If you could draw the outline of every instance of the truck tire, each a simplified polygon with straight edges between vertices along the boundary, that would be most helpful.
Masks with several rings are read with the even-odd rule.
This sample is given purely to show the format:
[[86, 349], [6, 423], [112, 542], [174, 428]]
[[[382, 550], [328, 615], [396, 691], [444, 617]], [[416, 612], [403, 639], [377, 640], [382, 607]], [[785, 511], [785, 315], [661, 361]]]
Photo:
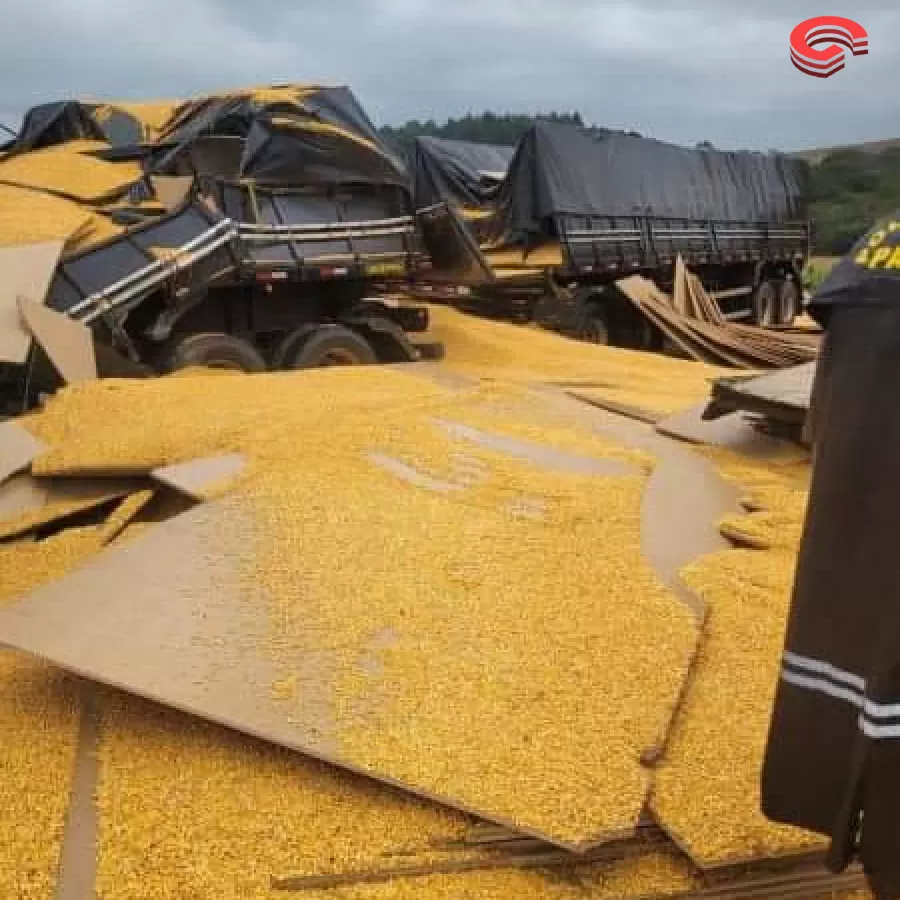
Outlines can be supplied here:
[[212, 332], [187, 335], [176, 340], [166, 358], [165, 369], [172, 372], [191, 367], [206, 367], [254, 373], [264, 372], [266, 368], [265, 360], [252, 344], [247, 341], [232, 335]]
[[754, 291], [752, 299], [753, 317], [754, 323], [761, 327], [770, 327], [777, 324], [779, 316], [779, 293], [777, 285], [773, 280], [768, 279], [761, 281]]
[[580, 340], [599, 345], [605, 346], [610, 344], [610, 331], [606, 312], [602, 303], [595, 300], [579, 300], [576, 316], [576, 335]]
[[802, 304], [802, 294], [800, 286], [795, 279], [788, 279], [782, 283], [779, 293], [779, 325], [790, 326], [801, 312]]
[[278, 369], [299, 369], [343, 365], [368, 365], [378, 362], [375, 351], [369, 342], [359, 334], [343, 326], [337, 325], [325, 325], [313, 329], [300, 329], [287, 335], [280, 344], [274, 356], [274, 363]]

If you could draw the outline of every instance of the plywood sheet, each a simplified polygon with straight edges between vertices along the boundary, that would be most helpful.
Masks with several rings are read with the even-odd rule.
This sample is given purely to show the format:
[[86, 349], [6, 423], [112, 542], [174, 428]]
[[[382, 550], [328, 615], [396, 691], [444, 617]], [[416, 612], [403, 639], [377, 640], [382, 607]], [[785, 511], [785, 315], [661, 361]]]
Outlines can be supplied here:
[[243, 454], [230, 454], [222, 456], [202, 459], [158, 469], [152, 473], [152, 477], [162, 484], [172, 488], [195, 500], [203, 500], [213, 491], [235, 478], [246, 468], [247, 460]]
[[25, 363], [31, 342], [31, 335], [21, 322], [17, 303], [19, 297], [26, 297], [38, 303], [43, 303], [63, 248], [63, 243], [56, 241], [17, 247], [0, 247], [0, 361], [16, 364]]
[[64, 381], [71, 384], [97, 379], [97, 367], [92, 333], [86, 326], [63, 314], [27, 299], [19, 297], [19, 310], [26, 327], [43, 349]]
[[0, 422], [0, 483], [11, 476], [28, 468], [35, 459], [47, 450], [46, 446], [18, 423], [14, 421]]

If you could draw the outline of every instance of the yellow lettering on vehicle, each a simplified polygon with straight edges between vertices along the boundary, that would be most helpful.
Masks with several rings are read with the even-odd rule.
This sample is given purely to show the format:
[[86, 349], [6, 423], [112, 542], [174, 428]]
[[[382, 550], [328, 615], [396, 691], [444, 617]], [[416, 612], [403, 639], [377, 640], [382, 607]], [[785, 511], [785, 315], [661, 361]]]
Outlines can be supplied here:
[[894, 248], [888, 246], [886, 247], [881, 247], [874, 252], [868, 267], [874, 269], [885, 264], [892, 255]]
[[884, 230], [879, 230], [871, 235], [868, 242], [868, 246], [873, 249], [879, 246], [885, 239], [888, 233]]
[[855, 258], [855, 264], [862, 266], [868, 266], [869, 250], [865, 248], [860, 250]]
[[900, 230], [900, 222], [893, 221], [888, 224], [887, 229], [888, 233], [892, 234], [899, 230]]
[[405, 271], [403, 264], [391, 263], [384, 263], [382, 264], [373, 264], [366, 267], [367, 274], [375, 276], [404, 275]]
[[894, 269], [900, 269], [900, 245], [894, 249], [890, 260], [885, 266]]

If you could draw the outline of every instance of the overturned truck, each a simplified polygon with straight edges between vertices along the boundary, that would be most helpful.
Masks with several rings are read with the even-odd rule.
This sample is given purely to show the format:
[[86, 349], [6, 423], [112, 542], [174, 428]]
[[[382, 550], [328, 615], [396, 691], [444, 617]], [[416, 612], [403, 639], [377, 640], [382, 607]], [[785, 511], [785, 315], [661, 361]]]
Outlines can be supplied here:
[[629, 134], [596, 133], [574, 126], [546, 123], [532, 127], [518, 144], [504, 178], [493, 186], [483, 183], [458, 157], [420, 141], [416, 156], [417, 206], [426, 207], [442, 199], [455, 204], [479, 251], [479, 266], [468, 266], [469, 305], [488, 312], [515, 313], [530, 318], [538, 314], [585, 339], [629, 346], [653, 346], [661, 336], [613, 286], [618, 279], [639, 273], [670, 289], [678, 256], [699, 276], [729, 319], [750, 319], [764, 327], [790, 324], [802, 307], [801, 271], [809, 252], [810, 229], [802, 207], [800, 173], [793, 161], [773, 154], [723, 152], [702, 148], [685, 148]]
[[[427, 329], [427, 311], [395, 298], [423, 260], [407, 168], [380, 140], [378, 133], [348, 89], [286, 86], [234, 92], [172, 104], [50, 104], [30, 110], [18, 135], [0, 153], [0, 266], [17, 265], [15, 247], [49, 242], [58, 246], [45, 296], [29, 298], [90, 327], [99, 342], [146, 371], [170, 371], [191, 366], [218, 366], [248, 371], [419, 359], [422, 352], [408, 337]], [[24, 358], [5, 359], [6, 386], [24, 380], [33, 387], [47, 376], [34, 346]]]

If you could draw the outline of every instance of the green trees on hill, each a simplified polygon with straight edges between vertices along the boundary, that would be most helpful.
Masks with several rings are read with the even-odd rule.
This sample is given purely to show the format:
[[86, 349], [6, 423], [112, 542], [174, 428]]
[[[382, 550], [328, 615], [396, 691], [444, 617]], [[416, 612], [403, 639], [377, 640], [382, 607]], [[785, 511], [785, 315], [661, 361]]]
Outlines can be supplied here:
[[456, 119], [451, 119], [440, 125], [433, 120], [424, 121], [412, 120], [400, 126], [382, 128], [382, 134], [399, 148], [408, 153], [416, 137], [425, 136], [511, 146], [516, 144], [530, 127], [538, 122], [548, 122], [575, 125], [602, 134], [608, 130], [585, 125], [582, 116], [577, 111], [570, 113], [551, 113], [534, 115], [485, 113], [478, 115], [469, 115]]
[[900, 147], [888, 149], [880, 153], [869, 153], [853, 149], [841, 150], [828, 155], [819, 165], [808, 168], [806, 180], [806, 191], [809, 202], [809, 214], [814, 223], [816, 252], [823, 254], [841, 255], [847, 252], [855, 241], [879, 218], [900, 208]]

